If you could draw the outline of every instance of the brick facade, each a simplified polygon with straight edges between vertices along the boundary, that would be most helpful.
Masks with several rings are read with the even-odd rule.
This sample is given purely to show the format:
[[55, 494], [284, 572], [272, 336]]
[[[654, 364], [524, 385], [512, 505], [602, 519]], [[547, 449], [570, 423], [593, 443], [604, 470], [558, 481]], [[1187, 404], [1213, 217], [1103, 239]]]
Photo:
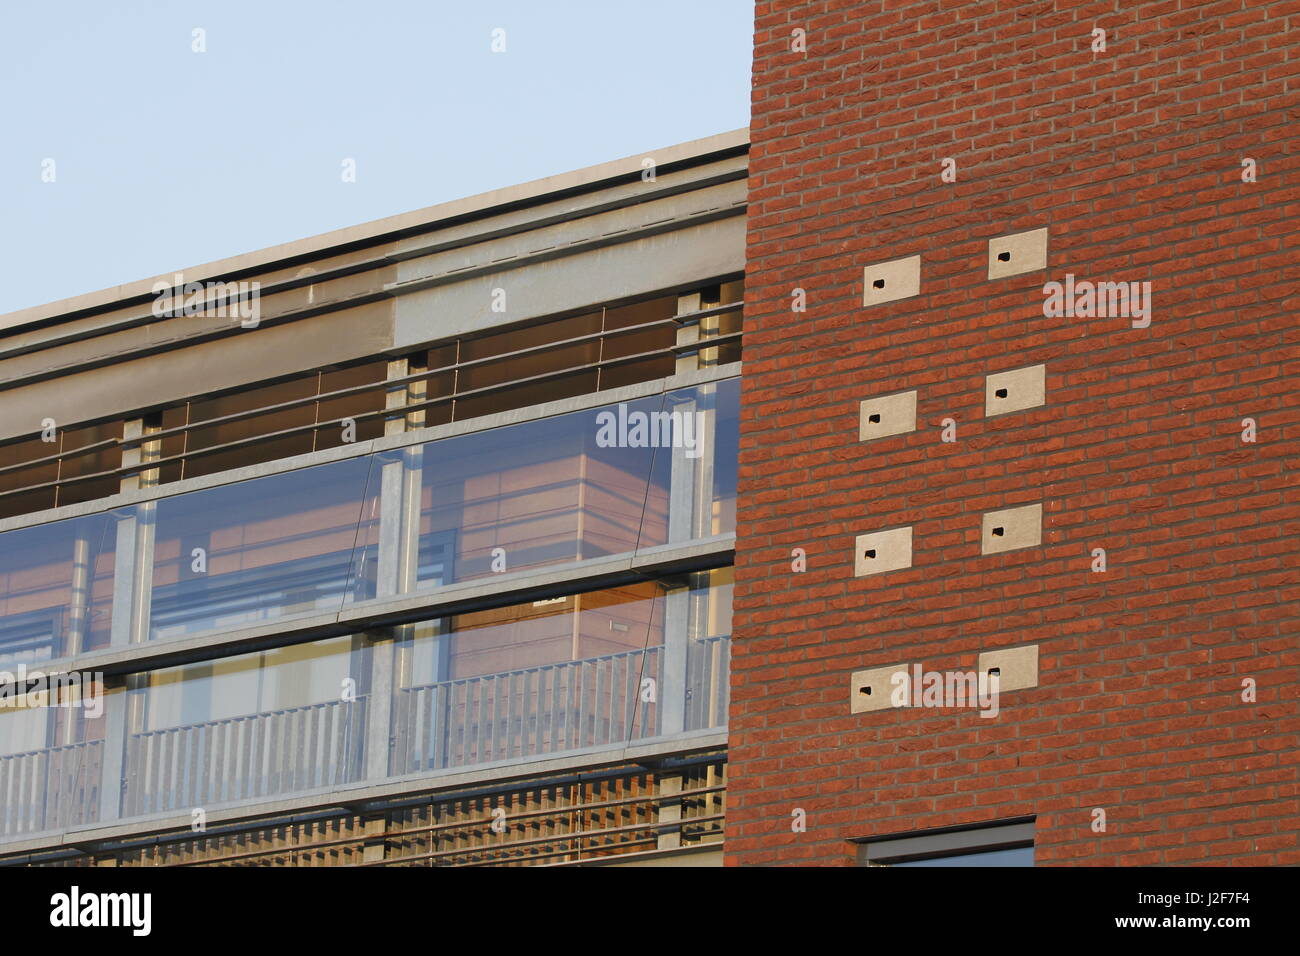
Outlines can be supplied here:
[[[1300, 331], [1296, 239], [1300, 232], [1300, 2], [859, 2], [758, 0], [756, 18], [740, 480], [726, 852], [729, 864], [852, 863], [854, 839], [1035, 815], [1038, 864], [1300, 864]], [[971, 710], [896, 709], [850, 714], [850, 674], [905, 661], [936, 670], [973, 668], [980, 651], [1027, 644], [1039, 645], [1038, 687], [1005, 692], [995, 720]], [[1119, 317], [1045, 317], [1043, 285], [1076, 280], [1151, 282], [1150, 327]], [[983, 513], [1042, 502], [1042, 546], [981, 555]], [[986, 418], [985, 375], [1045, 363], [1045, 405]], [[857, 436], [861, 399], [917, 389], [916, 431], [862, 443]], [[854, 536], [911, 525], [913, 567], [854, 578]], [[988, 280], [988, 239], [1046, 227], [1047, 269]], [[864, 308], [863, 267], [920, 254], [920, 295]], [[941, 180], [944, 157], [956, 159], [956, 182]], [[805, 549], [808, 570], [792, 571], [793, 548]], [[1107, 571], [1092, 571], [1094, 548], [1106, 549]], [[1255, 160], [1257, 182], [1243, 182], [1243, 158]], [[1257, 442], [1242, 441], [1244, 418], [1257, 423]], [[806, 312], [792, 311], [794, 288], [806, 290]], [[955, 421], [956, 442], [941, 441], [943, 419]], [[1106, 51], [1093, 52], [1095, 27], [1106, 29]], [[1242, 702], [1244, 679], [1256, 682], [1256, 702]], [[1106, 811], [1106, 832], [1093, 832], [1094, 809]], [[792, 832], [794, 810], [806, 812], [806, 832]], [[806, 31], [806, 53], [793, 50], [795, 28]]]

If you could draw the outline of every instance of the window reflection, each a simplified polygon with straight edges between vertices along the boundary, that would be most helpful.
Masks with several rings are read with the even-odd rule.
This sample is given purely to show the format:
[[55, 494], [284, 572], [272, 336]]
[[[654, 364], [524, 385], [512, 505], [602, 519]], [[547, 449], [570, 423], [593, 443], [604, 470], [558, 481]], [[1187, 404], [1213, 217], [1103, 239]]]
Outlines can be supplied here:
[[[117, 514], [104, 514], [0, 535], [0, 664], [39, 661], [106, 646], [111, 636], [112, 577], [117, 536], [125, 530], [152, 544], [146, 608], [151, 639], [165, 639], [341, 609], [346, 604], [518, 570], [585, 560], [734, 531], [739, 384], [735, 379], [614, 405], [595, 408], [160, 499]], [[601, 415], [690, 420], [695, 448], [686, 448], [669, 433], [638, 435], [623, 428], [612, 442], [601, 436]], [[414, 510], [409, 548], [380, 568], [378, 545], [381, 523], [399, 521], [404, 500]], [[381, 489], [394, 496], [382, 510]]]
[[727, 569], [696, 575], [673, 585], [650, 582], [432, 621], [414, 627], [402, 650], [395, 716], [395, 774], [617, 745], [638, 739], [725, 726], [731, 611], [731, 571]]
[[12, 670], [21, 663], [31, 667], [50, 659], [107, 645], [110, 639], [112, 590], [116, 520], [110, 515], [98, 515], [5, 533], [0, 539], [0, 670]]
[[373, 587], [374, 565], [364, 547], [377, 517], [377, 482], [371, 483], [371, 459], [358, 458], [161, 500], [157, 504], [150, 638], [162, 639], [213, 629], [243, 627], [281, 617], [339, 609], [348, 593]]
[[[361, 780], [536, 758], [725, 728], [727, 712], [732, 576], [729, 568], [436, 619], [397, 629], [395, 644], [348, 636], [166, 668], [126, 678], [126, 690], [110, 694], [104, 714], [90, 721], [84, 709], [39, 707], [0, 713], [0, 835], [77, 825], [99, 819], [102, 786], [116, 801], [104, 804], [125, 817], [250, 801], [329, 788]], [[376, 693], [372, 685], [378, 660], [393, 665], [389, 752], [367, 754], [367, 732]], [[111, 738], [122, 767], [122, 784], [103, 783], [110, 715], [124, 736]]]

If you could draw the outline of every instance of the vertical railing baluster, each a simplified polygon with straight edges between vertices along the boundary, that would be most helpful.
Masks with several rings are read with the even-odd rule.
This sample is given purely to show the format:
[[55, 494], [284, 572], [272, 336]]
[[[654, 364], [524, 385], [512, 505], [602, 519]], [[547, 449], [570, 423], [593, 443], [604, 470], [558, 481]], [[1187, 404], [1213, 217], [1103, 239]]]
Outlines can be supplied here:
[[550, 665], [551, 702], [549, 748], [549, 753], [564, 750], [564, 742], [568, 726], [568, 686], [567, 681], [568, 669], [557, 665]]
[[[134, 802], [138, 793], [138, 781], [136, 777], [140, 748], [139, 736], [128, 734], [125, 741], [122, 765], [124, 787], [123, 788], [122, 813], [128, 817], [135, 813]], [[109, 787], [114, 786], [114, 781], [104, 780], [102, 786]]]
[[491, 742], [488, 757], [488, 761], [499, 759], [500, 753], [500, 746], [499, 741], [502, 728], [502, 713], [505, 703], [503, 699], [506, 695], [508, 688], [504, 688], [500, 675], [495, 675], [483, 679], [492, 688], [492, 709]]
[[203, 805], [212, 802], [211, 786], [208, 781], [212, 778], [203, 771], [207, 764], [207, 757], [209, 749], [209, 726], [205, 724], [196, 727], [193, 734], [192, 747], [193, 752], [189, 754], [189, 759], [185, 762], [187, 774], [191, 775], [190, 790], [194, 795], [190, 802], [190, 806]]
[[528, 754], [537, 754], [542, 753], [542, 741], [546, 733], [542, 729], [542, 715], [546, 709], [546, 672], [540, 667], [534, 667], [528, 682], [529, 691], [525, 691], [528, 695], [528, 700], [524, 701], [524, 712], [532, 715], [533, 736], [528, 748]]
[[226, 792], [228, 799], [234, 799], [241, 780], [248, 776], [249, 756], [247, 742], [242, 728], [237, 721], [231, 721], [228, 726], [228, 733], [231, 739], [232, 759], [232, 771], [228, 778]]
[[590, 745], [600, 745], [608, 742], [610, 729], [608, 716], [602, 714], [602, 706], [605, 702], [606, 693], [604, 685], [607, 679], [607, 671], [606, 662], [598, 660], [591, 662], [594, 670], [594, 711], [595, 721], [592, 738]]
[[[320, 729], [319, 720], [321, 709], [315, 706], [305, 706], [292, 709], [293, 725], [293, 734], [290, 739], [296, 770], [294, 778], [290, 783], [289, 792], [311, 789], [315, 784], [317, 769], [320, 764], [316, 751], [324, 739], [316, 735]], [[280, 792], [286, 792], [286, 788], [282, 788]]]
[[10, 819], [15, 803], [13, 799], [12, 789], [16, 758], [11, 756], [0, 757], [0, 833], [5, 834], [12, 832], [12, 826]]
[[315, 728], [309, 731], [308, 739], [317, 753], [317, 765], [309, 775], [312, 788], [336, 785], [338, 772], [343, 763], [341, 750], [342, 734], [338, 732], [335, 720], [337, 716], [334, 704], [326, 704], [315, 708], [308, 726]]
[[398, 773], [409, 772], [416, 769], [434, 769], [437, 765], [437, 735], [442, 723], [438, 718], [436, 701], [437, 695], [437, 684], [433, 687], [406, 690], [404, 704], [406, 709], [404, 718], [397, 718], [399, 722], [394, 725], [395, 734], [404, 734], [409, 727], [419, 727], [419, 732], [411, 735], [421, 743], [410, 745], [408, 758], [398, 765]]
[[166, 735], [166, 745], [161, 763], [162, 775], [166, 783], [165, 788], [160, 790], [157, 805], [151, 806], [151, 810], [170, 809], [170, 805], [165, 807], [166, 795], [175, 794], [179, 783], [179, 775], [176, 768], [179, 750], [177, 739], [183, 731], [177, 731]]
[[470, 717], [469, 693], [468, 684], [461, 682], [451, 684], [456, 696], [455, 711], [457, 718], [456, 724], [459, 741], [454, 758], [454, 765], [449, 759], [449, 765], [462, 766], [469, 763], [468, 750], [469, 745], [468, 740]]
[[476, 731], [476, 744], [473, 758], [468, 762], [475, 763], [484, 762], [484, 752], [482, 743], [488, 728], [488, 689], [482, 679], [476, 678], [472, 680], [472, 685], [479, 696], [479, 719]]
[[228, 776], [226, 763], [228, 746], [228, 722], [220, 721], [213, 724], [211, 732], [210, 756], [211, 776], [210, 791], [213, 795], [214, 801], [222, 802], [226, 800], [226, 783]]
[[44, 800], [48, 787], [49, 765], [49, 757], [47, 752], [42, 754], [39, 763], [40, 771], [32, 775], [31, 785], [33, 790], [30, 802], [32, 809], [29, 819], [29, 828], [33, 830], [41, 830], [44, 826]]
[[454, 722], [453, 707], [453, 686], [445, 683], [436, 685], [436, 692], [432, 695], [430, 705], [432, 716], [435, 745], [432, 769], [441, 769], [451, 762], [451, 751], [454, 746], [453, 727]]
[[512, 756], [514, 696], [515, 690], [515, 676], [512, 672], [504, 675], [504, 682], [499, 675], [494, 681], [499, 685], [504, 683], [504, 712], [501, 737], [501, 750], [494, 753], [493, 758], [497, 760], [508, 759]]
[[576, 724], [574, 738], [570, 747], [576, 749], [585, 745], [587, 728], [586, 671], [587, 670], [585, 661], [579, 661], [576, 670]]
[[246, 726], [257, 755], [257, 767], [255, 772], [245, 784], [244, 792], [240, 797], [248, 797], [265, 789], [274, 771], [274, 737], [271, 728], [262, 726], [256, 721], [246, 718], [241, 718], [241, 722]]

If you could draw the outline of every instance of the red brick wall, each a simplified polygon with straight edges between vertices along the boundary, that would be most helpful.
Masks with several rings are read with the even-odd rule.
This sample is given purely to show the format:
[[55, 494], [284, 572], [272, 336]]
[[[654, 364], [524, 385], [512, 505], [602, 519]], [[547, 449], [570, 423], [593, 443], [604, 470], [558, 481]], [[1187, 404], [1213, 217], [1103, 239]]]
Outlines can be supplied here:
[[[852, 839], [1037, 814], [1037, 861], [1044, 864], [1300, 863], [1300, 635], [1300, 335], [1297, 240], [1300, 229], [1300, 2], [1036, 2], [1021, 0], [855, 2], [757, 2], [756, 19], [733, 688], [726, 853], [731, 864], [852, 862]], [[933, 669], [974, 668], [978, 651], [1038, 642], [1039, 687], [1003, 693], [997, 720], [969, 711], [909, 709], [850, 715], [850, 673], [909, 660]], [[1044, 318], [1042, 285], [1070, 273], [1093, 281], [1150, 280], [1154, 297], [1151, 327], [1137, 330], [1126, 318]], [[1046, 406], [985, 420], [984, 375], [1046, 362]], [[1043, 546], [981, 557], [981, 513], [1042, 501]], [[854, 535], [903, 525], [914, 526], [914, 567], [881, 576], [853, 577]], [[987, 280], [988, 238], [1048, 226], [1048, 269], [1014, 278]], [[919, 389], [917, 432], [859, 444], [858, 401], [908, 389]], [[864, 310], [862, 266], [920, 253], [921, 295]], [[1092, 548], [1107, 549], [1109, 571], [1091, 573]], [[941, 443], [939, 422], [956, 419], [958, 442]], [[940, 182], [942, 158], [957, 159], [957, 182]], [[1107, 29], [1107, 52], [1091, 52], [1093, 26]], [[1258, 182], [1242, 183], [1242, 158], [1256, 159]], [[1258, 421], [1258, 443], [1241, 442], [1245, 417]], [[792, 288], [807, 290], [807, 312], [791, 312]], [[790, 50], [794, 28], [807, 31], [807, 55]], [[794, 547], [807, 550], [807, 572], [791, 572]], [[1240, 700], [1245, 677], [1257, 681], [1257, 703]], [[1106, 810], [1107, 832], [1092, 832], [1093, 808]], [[791, 832], [794, 809], [806, 811], [807, 832]]]

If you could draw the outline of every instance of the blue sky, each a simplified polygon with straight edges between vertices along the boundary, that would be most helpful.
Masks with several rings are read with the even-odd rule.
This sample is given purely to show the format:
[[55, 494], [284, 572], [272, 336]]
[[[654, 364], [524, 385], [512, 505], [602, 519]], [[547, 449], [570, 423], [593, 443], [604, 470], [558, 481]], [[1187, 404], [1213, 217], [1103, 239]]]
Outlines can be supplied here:
[[[0, 314], [322, 232], [744, 126], [748, 123], [753, 0], [398, 0], [275, 2], [270, 0], [50, 2], [5, 5], [0, 30]], [[356, 182], [342, 182], [343, 160], [356, 160]], [[505, 53], [492, 52], [493, 30], [504, 29]], [[203, 29], [206, 52], [193, 52], [195, 28]]]

